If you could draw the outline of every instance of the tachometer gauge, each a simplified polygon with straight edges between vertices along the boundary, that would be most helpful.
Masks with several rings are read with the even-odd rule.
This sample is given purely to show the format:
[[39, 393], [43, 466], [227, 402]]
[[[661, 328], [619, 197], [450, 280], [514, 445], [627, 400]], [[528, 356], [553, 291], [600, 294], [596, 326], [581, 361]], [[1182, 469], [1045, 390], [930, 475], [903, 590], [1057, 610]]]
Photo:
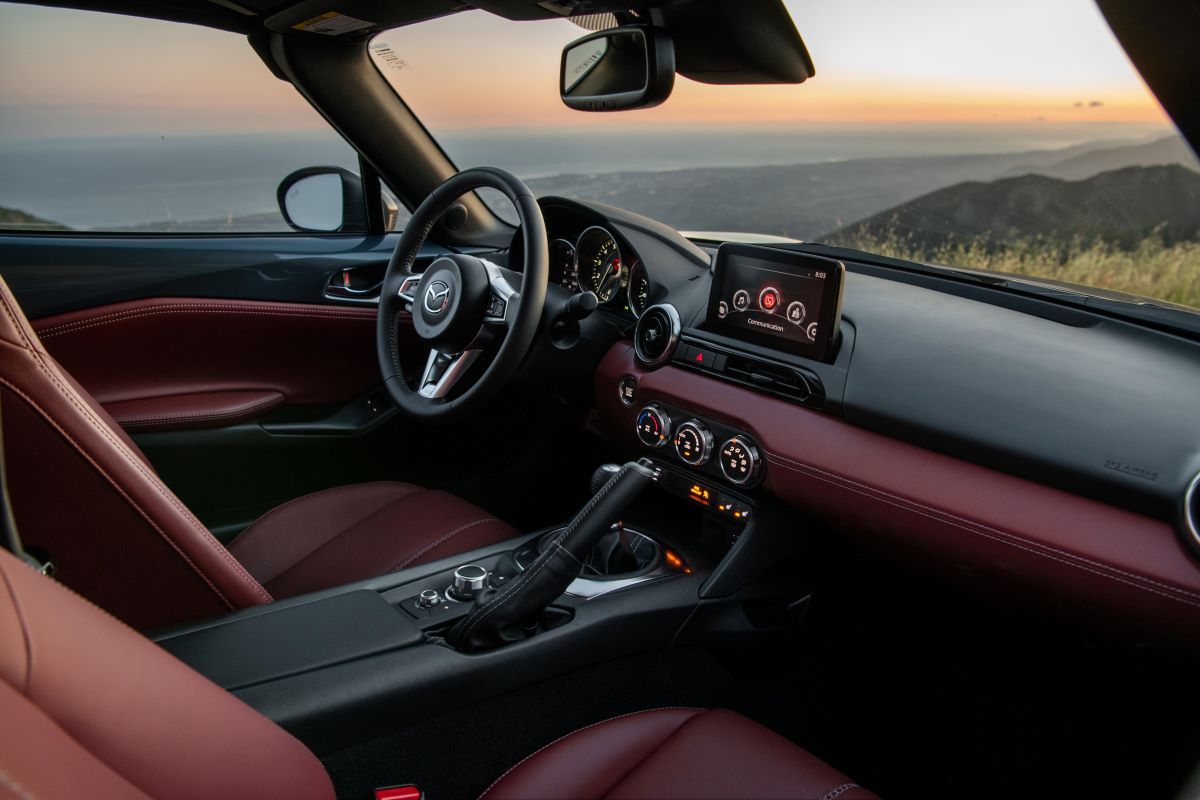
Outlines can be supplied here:
[[550, 281], [570, 291], [574, 292], [579, 289], [576, 268], [576, 253], [574, 245], [569, 241], [562, 239], [556, 239], [550, 242]]
[[630, 269], [627, 295], [630, 309], [635, 316], [640, 317], [649, 304], [649, 292], [650, 286], [648, 274], [644, 265], [639, 261], [635, 261]]
[[594, 292], [601, 303], [609, 302], [616, 294], [621, 285], [624, 274], [624, 267], [617, 243], [613, 237], [606, 229], [597, 226], [586, 229], [580, 236], [576, 244], [577, 279], [580, 289]]

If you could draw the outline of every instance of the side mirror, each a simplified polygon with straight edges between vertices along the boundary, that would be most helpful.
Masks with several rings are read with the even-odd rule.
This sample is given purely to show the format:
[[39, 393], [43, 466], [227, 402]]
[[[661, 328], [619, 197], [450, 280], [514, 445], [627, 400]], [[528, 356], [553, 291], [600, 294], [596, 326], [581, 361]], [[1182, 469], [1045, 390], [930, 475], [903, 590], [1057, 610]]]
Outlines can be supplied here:
[[572, 42], [563, 49], [560, 70], [560, 96], [565, 105], [575, 110], [592, 111], [613, 111], [656, 106], [665, 101], [673, 89], [675, 73], [675, 57], [673, 41], [667, 30], [648, 25], [629, 25], [594, 33]]
[[363, 188], [361, 179], [353, 173], [340, 167], [324, 166], [304, 168], [291, 173], [281, 181], [277, 191], [277, 199], [280, 210], [288, 225], [299, 232], [338, 232], [365, 231], [367, 227], [366, 214], [363, 202]]

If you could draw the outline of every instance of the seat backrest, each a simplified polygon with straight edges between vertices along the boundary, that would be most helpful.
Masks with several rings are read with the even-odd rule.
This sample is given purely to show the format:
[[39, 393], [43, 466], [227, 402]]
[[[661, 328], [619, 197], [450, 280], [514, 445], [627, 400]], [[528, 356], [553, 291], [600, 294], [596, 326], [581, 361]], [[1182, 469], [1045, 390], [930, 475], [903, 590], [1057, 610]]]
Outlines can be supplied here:
[[26, 547], [54, 562], [57, 579], [131, 625], [145, 629], [208, 616], [271, 601], [271, 597], [161, 481], [134, 443], [105, 411], [49, 355], [24, 316], [5, 282], [0, 278], [0, 400], [12, 506]]
[[0, 798], [120, 798], [332, 800], [334, 793], [328, 776], [314, 755], [290, 735], [129, 628], [0, 549]]

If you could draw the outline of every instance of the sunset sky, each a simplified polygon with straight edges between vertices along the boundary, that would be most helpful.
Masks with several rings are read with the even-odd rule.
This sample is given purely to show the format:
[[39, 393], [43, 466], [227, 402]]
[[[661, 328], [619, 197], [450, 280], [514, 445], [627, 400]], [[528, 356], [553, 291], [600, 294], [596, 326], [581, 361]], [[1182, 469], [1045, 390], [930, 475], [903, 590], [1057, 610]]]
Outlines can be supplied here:
[[[468, 12], [380, 35], [404, 60], [405, 67], [384, 72], [432, 130], [525, 126], [607, 128], [706, 124], [870, 126], [948, 124], [1096, 125], [1097, 131], [1162, 126], [1167, 120], [1127, 60], [1091, 0], [823, 0], [791, 0], [786, 3], [815, 61], [818, 76], [801, 86], [713, 87], [679, 79], [673, 96], [661, 108], [620, 114], [586, 114], [567, 110], [557, 98], [557, 67], [561, 46], [584, 32], [564, 20], [515, 24], [481, 12]], [[240, 36], [182, 25], [64, 10], [0, 4], [0, 135], [12, 137], [155, 133], [199, 133], [319, 129], [324, 124], [290, 87], [272, 77]]]

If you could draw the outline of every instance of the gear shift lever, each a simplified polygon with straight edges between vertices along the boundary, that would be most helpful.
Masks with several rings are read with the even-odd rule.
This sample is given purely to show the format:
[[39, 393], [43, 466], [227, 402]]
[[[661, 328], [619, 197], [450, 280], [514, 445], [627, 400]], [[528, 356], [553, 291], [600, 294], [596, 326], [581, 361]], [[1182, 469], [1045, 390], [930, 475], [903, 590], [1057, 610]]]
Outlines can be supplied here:
[[646, 459], [621, 466], [601, 487], [565, 528], [558, 532], [545, 548], [520, 576], [502, 588], [486, 590], [478, 599], [472, 612], [455, 625], [446, 636], [447, 642], [461, 651], [473, 652], [524, 638], [523, 624], [540, 614], [549, 604], [559, 597], [580, 573], [583, 562], [603, 535], [648, 484], [657, 477], [657, 473]]

